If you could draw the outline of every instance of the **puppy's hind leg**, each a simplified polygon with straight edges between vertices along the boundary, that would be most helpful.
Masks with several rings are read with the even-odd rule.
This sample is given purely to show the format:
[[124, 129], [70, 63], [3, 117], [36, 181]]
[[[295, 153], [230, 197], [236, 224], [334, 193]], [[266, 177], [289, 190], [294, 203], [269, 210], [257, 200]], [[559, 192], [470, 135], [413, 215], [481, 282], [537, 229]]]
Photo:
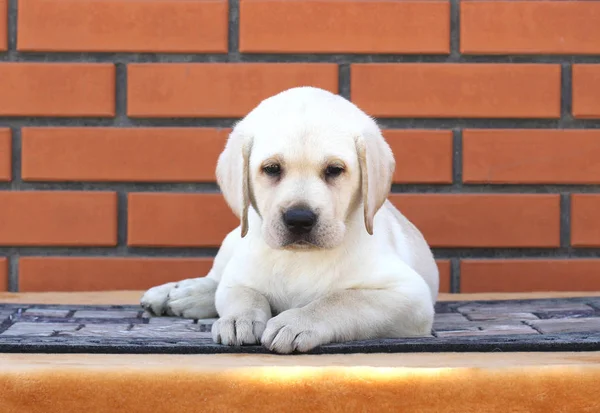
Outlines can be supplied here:
[[196, 319], [217, 318], [217, 312], [215, 306], [215, 294], [218, 284], [215, 280], [208, 276], [206, 277], [185, 280], [176, 284], [169, 292], [166, 304], [166, 308], [168, 313], [178, 317]]
[[159, 316], [175, 316], [195, 319], [214, 318], [218, 316], [215, 306], [215, 293], [221, 278], [222, 272], [231, 258], [240, 237], [240, 229], [238, 228], [228, 234], [214, 260], [213, 266], [206, 277], [186, 279], [179, 282], [173, 282], [153, 287], [146, 292], [141, 299], [141, 306], [152, 315]]
[[214, 300], [215, 292], [219, 283], [207, 275], [206, 277], [195, 278], [183, 280], [179, 282], [173, 282], [157, 286], [150, 289], [142, 296], [140, 303], [143, 308], [149, 313], [154, 316], [175, 316], [196, 319], [213, 318], [217, 316]]

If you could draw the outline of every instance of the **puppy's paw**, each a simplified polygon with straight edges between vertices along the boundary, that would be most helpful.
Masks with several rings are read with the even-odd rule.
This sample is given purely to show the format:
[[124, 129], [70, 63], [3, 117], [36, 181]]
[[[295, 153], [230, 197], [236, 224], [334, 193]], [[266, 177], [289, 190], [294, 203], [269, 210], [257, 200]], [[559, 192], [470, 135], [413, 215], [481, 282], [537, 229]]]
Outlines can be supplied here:
[[214, 301], [214, 295], [218, 284], [213, 280], [208, 278], [196, 278], [186, 280], [176, 283], [174, 282], [165, 284], [149, 289], [143, 296], [140, 303], [143, 308], [152, 315], [159, 316], [174, 316], [186, 318], [197, 319], [213, 318], [217, 316]]
[[329, 343], [331, 340], [316, 323], [305, 316], [301, 309], [291, 309], [284, 312], [268, 321], [266, 328], [261, 338], [262, 345], [271, 351], [283, 354], [288, 354], [295, 351], [302, 352], [307, 352], [320, 345]]
[[173, 314], [169, 312], [167, 304], [170, 291], [177, 285], [176, 281], [151, 288], [142, 296], [140, 304], [145, 311], [155, 316], [172, 316]]
[[214, 279], [205, 278], [188, 279], [178, 283], [169, 292], [166, 305], [168, 312], [178, 317], [194, 319], [203, 319], [217, 317], [217, 312], [215, 306], [215, 294], [218, 284]]
[[230, 346], [252, 345], [260, 343], [260, 339], [265, 329], [268, 317], [261, 311], [249, 311], [238, 315], [222, 317], [215, 322], [212, 327], [212, 334], [214, 343]]

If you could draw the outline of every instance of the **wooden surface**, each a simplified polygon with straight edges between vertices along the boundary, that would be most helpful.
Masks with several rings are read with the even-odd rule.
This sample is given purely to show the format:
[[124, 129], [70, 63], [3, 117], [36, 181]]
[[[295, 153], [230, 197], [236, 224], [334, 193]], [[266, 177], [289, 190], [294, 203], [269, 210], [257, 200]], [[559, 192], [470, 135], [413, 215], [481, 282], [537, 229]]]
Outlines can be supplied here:
[[[0, 293], [0, 303], [24, 303], [47, 304], [84, 304], [97, 305], [110, 304], [115, 305], [138, 304], [144, 291], [108, 291], [106, 292], [79, 292], [75, 293], [55, 292], [33, 293]], [[439, 295], [439, 301], [489, 300], [514, 299], [554, 298], [565, 297], [579, 297], [600, 296], [600, 291], [598, 292], [552, 292], [522, 293], [487, 293], [465, 294], [450, 294], [444, 293]]]
[[31, 368], [40, 369], [66, 368], [79, 366], [97, 369], [128, 369], [184, 368], [192, 370], [279, 366], [304, 366], [308, 367], [331, 366], [347, 367], [356, 366], [390, 368], [395, 367], [418, 368], [498, 368], [511, 366], [582, 365], [600, 365], [600, 352], [564, 352], [534, 353], [415, 353], [369, 354], [303, 355], [280, 356], [276, 355], [228, 354], [196, 355], [120, 355], [98, 354], [0, 354], [0, 366], [6, 371]]

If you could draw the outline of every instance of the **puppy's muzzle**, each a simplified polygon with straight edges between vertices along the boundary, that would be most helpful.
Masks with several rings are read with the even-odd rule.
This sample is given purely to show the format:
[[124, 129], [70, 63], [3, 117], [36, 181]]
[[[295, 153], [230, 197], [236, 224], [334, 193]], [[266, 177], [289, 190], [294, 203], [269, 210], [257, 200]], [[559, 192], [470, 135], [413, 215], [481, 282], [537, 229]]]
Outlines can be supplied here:
[[311, 232], [317, 221], [317, 215], [309, 209], [305, 208], [291, 208], [283, 213], [283, 221], [289, 232], [295, 235], [305, 235]]

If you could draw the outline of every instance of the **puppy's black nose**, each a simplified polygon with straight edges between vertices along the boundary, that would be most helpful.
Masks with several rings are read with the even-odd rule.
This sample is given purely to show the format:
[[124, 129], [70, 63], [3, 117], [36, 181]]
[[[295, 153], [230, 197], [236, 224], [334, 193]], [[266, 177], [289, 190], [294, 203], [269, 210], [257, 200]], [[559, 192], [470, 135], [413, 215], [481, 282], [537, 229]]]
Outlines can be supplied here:
[[311, 231], [315, 224], [317, 220], [317, 216], [311, 211], [307, 209], [299, 208], [294, 208], [286, 211], [283, 215], [283, 220], [289, 231], [293, 233], [298, 235], [305, 234]]

